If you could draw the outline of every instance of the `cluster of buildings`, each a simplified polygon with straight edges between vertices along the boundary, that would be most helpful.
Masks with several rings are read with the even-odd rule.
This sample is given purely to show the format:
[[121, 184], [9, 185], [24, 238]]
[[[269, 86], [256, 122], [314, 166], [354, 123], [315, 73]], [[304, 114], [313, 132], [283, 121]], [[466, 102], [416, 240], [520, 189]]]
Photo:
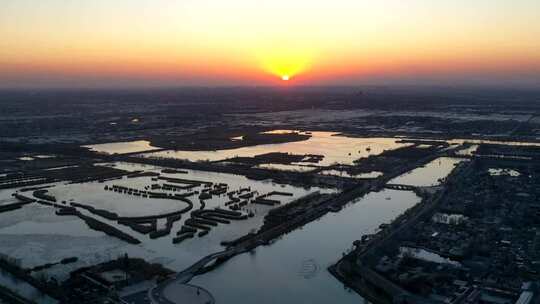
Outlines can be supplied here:
[[478, 158], [474, 160], [458, 177], [448, 180], [443, 194], [440, 198], [435, 209], [421, 217], [416, 224], [398, 234], [394, 242], [384, 250], [384, 255], [370, 265], [376, 272], [404, 290], [408, 297], [392, 299], [400, 303], [415, 303], [421, 300], [411, 301], [411, 295], [429, 303], [480, 303], [485, 304], [522, 303], [535, 303], [540, 300], [537, 294], [540, 266], [540, 190], [539, 169], [534, 161], [491, 160]]

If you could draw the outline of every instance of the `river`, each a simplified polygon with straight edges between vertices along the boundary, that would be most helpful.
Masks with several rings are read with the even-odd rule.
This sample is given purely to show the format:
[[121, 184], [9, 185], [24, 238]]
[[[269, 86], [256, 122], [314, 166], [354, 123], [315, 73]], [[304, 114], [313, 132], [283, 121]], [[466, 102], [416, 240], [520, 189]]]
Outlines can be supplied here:
[[417, 204], [421, 199], [412, 192], [391, 190], [387, 189], [379, 192], [373, 192], [350, 203], [338, 213], [329, 213], [322, 218], [284, 236], [269, 246], [260, 247], [251, 253], [245, 253], [235, 257], [213, 271], [194, 278], [191, 283], [203, 287], [212, 293], [218, 303], [255, 303], [259, 304], [274, 303], [341, 303], [368, 303], [357, 294], [347, 289], [327, 271], [327, 267], [336, 262], [347, 248], [351, 248], [352, 242], [361, 238], [362, 235], [376, 232], [380, 224], [389, 222], [409, 208]]

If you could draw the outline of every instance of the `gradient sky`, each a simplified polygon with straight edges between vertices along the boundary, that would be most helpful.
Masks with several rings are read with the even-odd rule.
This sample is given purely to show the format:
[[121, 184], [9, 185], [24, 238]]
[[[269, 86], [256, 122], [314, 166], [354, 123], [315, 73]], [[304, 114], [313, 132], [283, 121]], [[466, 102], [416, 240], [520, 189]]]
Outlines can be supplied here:
[[290, 83], [311, 85], [400, 84], [475, 84], [540, 85], [540, 0], [335, 0], [327, 1], [305, 0], [61, 0], [0, 0], [0, 87], [128, 86], [237, 85], [271, 85], [281, 83], [280, 76], [291, 75]]

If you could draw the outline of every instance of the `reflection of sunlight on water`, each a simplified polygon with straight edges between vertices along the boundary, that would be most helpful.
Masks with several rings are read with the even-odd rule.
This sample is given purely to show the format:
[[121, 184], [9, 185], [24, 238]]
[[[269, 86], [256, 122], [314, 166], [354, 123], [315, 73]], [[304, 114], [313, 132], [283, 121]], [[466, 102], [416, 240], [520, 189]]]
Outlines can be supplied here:
[[[251, 157], [262, 154], [273, 152], [289, 153], [299, 155], [312, 154], [324, 156], [323, 160], [316, 164], [320, 166], [326, 166], [337, 163], [342, 164], [352, 164], [355, 160], [373, 155], [377, 155], [386, 150], [390, 150], [409, 145], [404, 143], [397, 143], [395, 138], [356, 138], [336, 135], [339, 133], [333, 132], [317, 132], [304, 132], [312, 135], [309, 139], [302, 141], [274, 144], [261, 145], [231, 149], [212, 151], [176, 151], [170, 150], [151, 153], [139, 154], [143, 157], [168, 158], [185, 159], [192, 161], [216, 161], [236, 157]], [[275, 133], [279, 134], [292, 132], [289, 130], [274, 130], [266, 133]]]
[[277, 170], [286, 171], [307, 172], [312, 171], [317, 168], [313, 167], [304, 165], [296, 165], [292, 164], [288, 165], [284, 164], [277, 164], [271, 163], [269, 164], [261, 164], [256, 167], [260, 168], [273, 169]]
[[230, 140], [233, 141], [240, 141], [244, 140], [244, 136], [237, 136], [235, 137], [231, 137]]
[[288, 134], [292, 133], [307, 134], [312, 134], [309, 132], [305, 132], [298, 130], [293, 130], [281, 129], [277, 129], [275, 130], [274, 130], [262, 132], [264, 134]]
[[450, 174], [457, 164], [463, 161], [467, 161], [468, 160], [446, 157], [441, 157], [434, 160], [422, 167], [417, 168], [395, 178], [389, 181], [390, 184], [400, 184], [420, 187], [431, 186], [435, 186], [440, 184], [440, 179], [443, 179]]
[[124, 142], [109, 143], [83, 146], [84, 147], [91, 148], [89, 149], [96, 152], [112, 154], [117, 153], [121, 154], [122, 153], [127, 153], [142, 152], [159, 148], [151, 146], [149, 141], [143, 140], [138, 141]]

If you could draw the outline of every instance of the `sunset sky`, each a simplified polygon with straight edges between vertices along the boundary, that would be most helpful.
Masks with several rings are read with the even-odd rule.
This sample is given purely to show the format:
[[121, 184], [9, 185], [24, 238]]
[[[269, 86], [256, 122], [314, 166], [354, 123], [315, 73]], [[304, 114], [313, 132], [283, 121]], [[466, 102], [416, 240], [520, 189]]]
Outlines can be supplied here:
[[215, 0], [1, 0], [0, 5], [0, 87], [52, 87], [167, 86], [274, 85], [283, 83], [282, 76], [290, 76], [289, 84], [316, 85], [396, 84], [475, 84], [540, 85], [540, 0], [334, 0], [330, 1], [298, 0]]

